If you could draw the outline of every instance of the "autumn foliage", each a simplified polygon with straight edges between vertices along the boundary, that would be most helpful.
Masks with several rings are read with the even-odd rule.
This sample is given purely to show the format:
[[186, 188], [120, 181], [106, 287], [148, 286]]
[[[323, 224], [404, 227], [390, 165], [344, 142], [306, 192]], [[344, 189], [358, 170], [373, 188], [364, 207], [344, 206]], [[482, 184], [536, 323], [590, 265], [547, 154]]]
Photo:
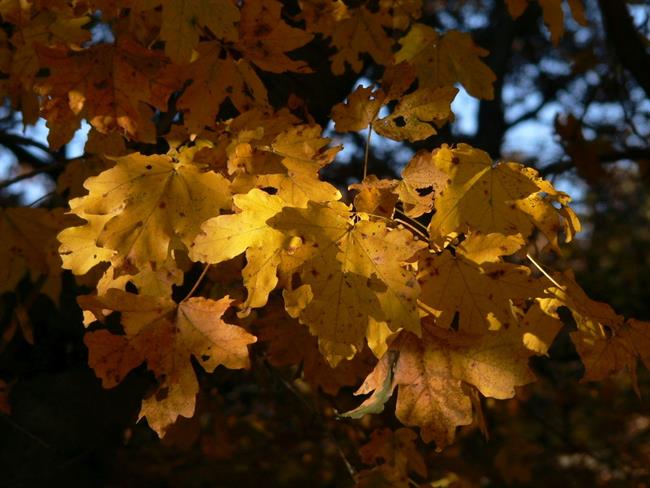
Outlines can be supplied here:
[[[6, 26], [0, 46], [1, 91], [28, 124], [42, 117], [47, 121], [49, 148], [54, 151], [67, 144], [85, 119], [91, 126], [83, 157], [64, 165], [55, 188], [66, 206], [57, 208], [0, 208], [0, 293], [18, 293], [17, 325], [37, 293], [59, 304], [66, 273], [74, 275], [78, 305], [83, 312], [88, 362], [105, 389], [114, 388], [142, 364], [155, 377], [155, 387], [141, 398], [139, 417], [162, 438], [195, 415], [201, 375], [248, 369], [274, 370], [288, 385], [300, 381], [300, 395], [336, 398], [342, 390], [354, 390], [357, 402], [327, 415], [365, 434], [356, 437], [360, 465], [352, 473], [358, 486], [404, 486], [428, 479], [427, 462], [417, 447], [423, 443], [441, 450], [454, 443], [458, 427], [485, 424], [481, 411], [486, 399], [506, 400], [536, 378], [529, 359], [546, 355], [556, 336], [567, 326], [559, 311], [567, 308], [576, 326], [569, 335], [584, 365], [583, 381], [602, 380], [625, 369], [634, 376], [639, 360], [650, 366], [650, 323], [620, 316], [609, 305], [589, 299], [568, 269], [552, 270], [540, 264], [582, 229], [568, 197], [533, 169], [512, 161], [495, 161], [480, 148], [462, 144], [418, 150], [397, 179], [376, 178], [370, 163], [347, 190], [321, 177], [340, 152], [309, 113], [309, 102], [290, 92], [283, 100], [268, 95], [274, 74], [318, 75], [309, 58], [309, 43], [324, 42], [328, 47], [327, 75], [362, 74], [369, 62], [376, 66], [374, 85], [358, 87], [330, 108], [335, 131], [409, 142], [426, 141], [455, 117], [450, 107], [461, 85], [473, 98], [492, 99], [495, 76], [484, 60], [488, 53], [464, 31], [441, 31], [420, 21], [420, 1], [344, 2], [340, 0], [261, 1], [155, 0], [39, 1], [0, 1], [0, 14]], [[565, 29], [562, 0], [539, 1], [554, 44]], [[507, 0], [508, 11], [516, 18], [529, 6], [526, 0]], [[580, 0], [567, 1], [577, 22], [586, 22]], [[93, 36], [98, 24], [111, 29], [108, 41], [99, 43]], [[398, 421], [383, 427], [368, 419], [380, 414]], [[0, 409], [9, 413], [10, 397], [0, 391]]]

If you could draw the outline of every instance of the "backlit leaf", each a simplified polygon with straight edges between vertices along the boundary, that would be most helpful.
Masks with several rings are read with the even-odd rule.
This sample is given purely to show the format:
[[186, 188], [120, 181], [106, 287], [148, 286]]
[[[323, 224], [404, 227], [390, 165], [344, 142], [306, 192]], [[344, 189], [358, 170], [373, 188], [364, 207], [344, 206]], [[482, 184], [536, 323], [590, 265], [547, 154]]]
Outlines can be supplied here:
[[419, 318], [416, 305], [419, 289], [414, 272], [404, 266], [425, 243], [414, 240], [409, 232], [401, 230], [390, 230], [382, 223], [365, 221], [353, 222], [345, 205], [329, 206], [311, 204], [307, 209], [287, 208], [270, 222], [273, 227], [301, 237], [313, 249], [314, 255], [303, 267], [301, 274], [302, 282], [311, 287], [314, 298], [299, 315], [299, 320], [309, 326], [311, 333], [319, 337], [319, 346], [332, 365], [336, 365], [341, 358], [350, 358], [363, 347], [368, 325], [368, 315], [386, 323], [391, 330], [402, 328], [419, 332]]
[[420, 85], [437, 87], [452, 86], [456, 83], [461, 83], [471, 96], [490, 100], [494, 97], [493, 86], [496, 77], [492, 71], [481, 59], [489, 52], [475, 44], [469, 34], [453, 30], [441, 35], [429, 26], [419, 23], [415, 23], [404, 37], [400, 39], [401, 48], [395, 55], [395, 62], [407, 61], [416, 68]]
[[[115, 290], [111, 290], [103, 297], [86, 296], [80, 299], [81, 307], [93, 309], [106, 309], [120, 312], [125, 335], [115, 335], [103, 329], [87, 333], [84, 339], [89, 351], [89, 363], [106, 388], [118, 385], [132, 369], [145, 361], [160, 383], [155, 394], [143, 401], [139, 418], [146, 418], [150, 426], [162, 437], [169, 426], [180, 416], [191, 417], [194, 412], [198, 383], [191, 362], [193, 356], [208, 373], [214, 371], [217, 366], [222, 365], [230, 369], [249, 368], [248, 345], [255, 342], [256, 338], [240, 327], [224, 322], [221, 317], [233, 301], [228, 296], [217, 301], [200, 298], [192, 298], [177, 305], [170, 299], [131, 294]], [[103, 321], [103, 315], [94, 314], [98, 320]]]
[[428, 308], [436, 319], [436, 325], [444, 329], [450, 327], [457, 313], [460, 330], [475, 333], [516, 326], [518, 320], [511, 306], [511, 300], [522, 300], [544, 296], [544, 287], [540, 281], [532, 277], [528, 268], [508, 263], [496, 263], [484, 262], [481, 266], [467, 259], [459, 251], [454, 257], [448, 250], [439, 255], [431, 254], [420, 259], [418, 270], [418, 280], [422, 289], [421, 300]]
[[163, 0], [163, 12], [161, 32], [161, 36], [165, 43], [165, 52], [170, 59], [176, 63], [182, 64], [190, 61], [193, 51], [198, 44], [201, 26], [207, 28], [218, 38], [227, 41], [236, 41], [238, 37], [236, 25], [240, 17], [238, 8], [229, 0], [222, 0], [218, 2], [212, 2], [208, 0]]
[[[424, 442], [435, 441], [439, 450], [454, 440], [456, 427], [469, 424], [472, 420], [472, 404], [468, 395], [462, 386], [463, 382], [476, 386], [484, 396], [501, 399], [510, 398], [515, 395], [515, 387], [529, 383], [535, 379], [527, 365], [528, 359], [532, 352], [523, 347], [520, 334], [516, 328], [494, 333], [475, 335], [443, 330], [435, 326], [424, 326], [421, 339], [410, 333], [404, 333], [391, 345], [391, 349], [400, 353], [395, 367], [394, 382], [398, 389], [396, 409], [396, 415], [404, 425], [419, 426]], [[391, 369], [386, 366], [389, 359], [388, 353], [375, 368], [382, 374], [370, 373], [368, 388], [362, 387], [363, 391], [375, 389], [376, 376], [388, 375]]]
[[136, 153], [117, 159], [114, 167], [88, 180], [85, 185], [89, 192], [86, 196], [71, 201], [71, 212], [83, 218], [91, 215], [87, 224], [66, 230], [61, 236], [64, 246], [61, 251], [66, 257], [66, 264], [79, 271], [88, 269], [107, 256], [91, 256], [92, 240], [100, 248], [115, 251], [113, 264], [141, 267], [147, 263], [164, 263], [173, 250], [189, 248], [205, 220], [219, 214], [220, 210], [231, 208], [229, 184], [225, 178], [213, 172], [203, 172], [195, 165], [174, 162], [170, 157], [162, 155], [146, 156]]

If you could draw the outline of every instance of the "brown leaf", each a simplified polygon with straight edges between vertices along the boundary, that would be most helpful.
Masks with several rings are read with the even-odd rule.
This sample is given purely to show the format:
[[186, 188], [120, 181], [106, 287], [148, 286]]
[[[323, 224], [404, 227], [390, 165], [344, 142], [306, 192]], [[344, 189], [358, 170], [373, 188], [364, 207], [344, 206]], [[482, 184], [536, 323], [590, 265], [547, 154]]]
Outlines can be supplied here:
[[343, 360], [333, 369], [319, 351], [317, 338], [311, 335], [307, 327], [296, 320], [288, 317], [283, 308], [272, 307], [270, 312], [255, 321], [256, 328], [259, 340], [268, 344], [267, 357], [271, 365], [278, 367], [302, 365], [302, 371], [304, 380], [315, 387], [319, 387], [326, 393], [330, 395], [337, 395], [341, 387], [355, 385], [370, 372], [372, 359], [368, 353], [355, 356], [352, 360]]
[[[423, 440], [427, 442], [435, 440], [438, 450], [453, 441], [456, 427], [470, 424], [473, 420], [471, 399], [462, 387], [463, 382], [473, 385], [485, 396], [500, 399], [512, 398], [515, 393], [515, 387], [527, 384], [535, 379], [527, 364], [532, 352], [523, 346], [521, 332], [515, 327], [497, 332], [477, 335], [444, 330], [429, 324], [423, 328], [423, 334], [421, 339], [410, 333], [403, 333], [391, 345], [391, 349], [400, 352], [396, 365], [394, 382], [398, 389], [396, 416], [403, 424], [419, 426]], [[373, 389], [379, 376], [388, 374], [387, 359], [382, 358], [375, 371], [369, 375], [366, 385], [362, 386], [362, 392]]]
[[104, 309], [120, 312], [125, 335], [115, 335], [103, 329], [85, 334], [84, 341], [89, 350], [89, 363], [106, 388], [115, 387], [134, 368], [146, 361], [148, 369], [154, 373], [160, 384], [155, 394], [143, 401], [140, 418], [145, 417], [152, 428], [162, 437], [167, 427], [175, 422], [178, 416], [191, 417], [194, 412], [198, 383], [191, 362], [193, 356], [207, 372], [212, 372], [219, 364], [231, 369], [249, 368], [248, 345], [255, 342], [256, 338], [240, 327], [224, 322], [221, 318], [232, 302], [227, 296], [217, 301], [203, 298], [192, 298], [177, 305], [171, 299], [136, 295], [112, 289], [103, 296], [85, 296], [78, 299], [83, 309], [90, 309], [97, 320], [104, 321]]

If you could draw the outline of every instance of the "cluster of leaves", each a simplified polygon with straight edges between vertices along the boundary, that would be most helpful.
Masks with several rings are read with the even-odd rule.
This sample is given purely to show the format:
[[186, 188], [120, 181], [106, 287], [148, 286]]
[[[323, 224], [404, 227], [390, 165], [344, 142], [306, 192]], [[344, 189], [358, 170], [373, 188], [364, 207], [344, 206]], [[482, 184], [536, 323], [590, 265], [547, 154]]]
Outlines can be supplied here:
[[[578, 327], [570, 336], [585, 366], [585, 380], [599, 380], [625, 369], [634, 373], [638, 358], [650, 366], [650, 324], [617, 315], [608, 305], [590, 300], [569, 273], [544, 271], [530, 254], [556, 252], [581, 229], [568, 197], [532, 169], [513, 162], [494, 162], [487, 153], [465, 144], [417, 152], [398, 179], [380, 179], [370, 174], [349, 189], [357, 193], [347, 204], [341, 191], [318, 175], [333, 160], [341, 148], [332, 146], [297, 95], [272, 105], [264, 82], [266, 73], [308, 73], [312, 70], [300, 51], [316, 38], [330, 42], [332, 73], [361, 72], [366, 55], [385, 70], [377, 86], [359, 87], [331, 110], [336, 132], [368, 131], [398, 141], [422, 141], [454, 118], [450, 106], [461, 84], [472, 97], [492, 99], [494, 75], [483, 59], [488, 53], [462, 31], [440, 32], [418, 20], [422, 2], [383, 0], [352, 5], [339, 0], [301, 0], [288, 11], [279, 1], [210, 2], [206, 0], [41, 1], [0, 3], [0, 16], [13, 27], [11, 36], [0, 40], [1, 91], [29, 124], [40, 116], [47, 120], [50, 147], [56, 149], [67, 143], [85, 119], [92, 126], [83, 158], [68, 164], [58, 179], [57, 191], [68, 200], [69, 209], [9, 208], [0, 210], [0, 292], [13, 292], [25, 276], [56, 303], [64, 269], [73, 272], [79, 285], [93, 291], [77, 298], [84, 315], [89, 363], [106, 388], [114, 387], [143, 362], [156, 377], [157, 390], [142, 400], [140, 415], [162, 438], [181, 417], [193, 417], [199, 388], [194, 363], [206, 371], [249, 368], [249, 345], [262, 341], [266, 360], [274, 367], [298, 366], [305, 382], [333, 396], [345, 385], [371, 396], [341, 417], [358, 418], [381, 411], [395, 394], [395, 417], [441, 449], [454, 441], [456, 428], [480, 419], [480, 398], [507, 399], [536, 378], [528, 365], [530, 356], [545, 355], [563, 325], [557, 309], [568, 307]], [[406, 487], [411, 472], [425, 479], [427, 470], [410, 429], [376, 431], [359, 455], [370, 468], [357, 474], [360, 486], [372, 486], [379, 480]], [[563, 32], [561, 0], [540, 1], [555, 43]], [[100, 26], [111, 30], [111, 43], [91, 40]], [[507, 1], [512, 16], [521, 15], [528, 1]], [[568, 1], [577, 20], [585, 21], [579, 0]], [[16, 308], [16, 325], [20, 320], [27, 302]]]

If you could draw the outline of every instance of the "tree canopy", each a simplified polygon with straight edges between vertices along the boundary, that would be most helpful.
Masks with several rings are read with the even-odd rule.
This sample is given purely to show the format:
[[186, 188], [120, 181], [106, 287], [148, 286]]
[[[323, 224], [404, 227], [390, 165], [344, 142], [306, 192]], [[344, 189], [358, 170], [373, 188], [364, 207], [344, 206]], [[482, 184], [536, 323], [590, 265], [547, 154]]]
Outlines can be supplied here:
[[[0, 133], [6, 175], [0, 184], [0, 411], [10, 487], [43, 483], [196, 486], [270, 482], [274, 486], [480, 486], [574, 484], [631, 486], [649, 477], [650, 421], [646, 406], [650, 354], [648, 162], [650, 157], [649, 9], [642, 2], [598, 0], [240, 0], [32, 0], [0, 1], [0, 91], [5, 101]], [[45, 122], [47, 141], [26, 128]]]

